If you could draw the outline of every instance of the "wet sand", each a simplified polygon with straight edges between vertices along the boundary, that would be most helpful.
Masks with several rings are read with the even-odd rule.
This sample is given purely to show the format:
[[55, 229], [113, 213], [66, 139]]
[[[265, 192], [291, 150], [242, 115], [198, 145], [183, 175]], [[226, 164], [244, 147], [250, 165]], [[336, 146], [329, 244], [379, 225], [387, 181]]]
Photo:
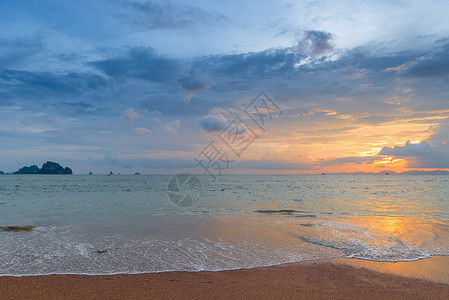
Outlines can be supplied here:
[[148, 274], [95, 276], [79, 275], [58, 275], [15, 277], [0, 277], [0, 299], [7, 299], [210, 299], [325, 299], [449, 299], [449, 257], [435, 257], [415, 262], [382, 263], [340, 258], [336, 259], [302, 262], [269, 267], [215, 272], [169, 272]]

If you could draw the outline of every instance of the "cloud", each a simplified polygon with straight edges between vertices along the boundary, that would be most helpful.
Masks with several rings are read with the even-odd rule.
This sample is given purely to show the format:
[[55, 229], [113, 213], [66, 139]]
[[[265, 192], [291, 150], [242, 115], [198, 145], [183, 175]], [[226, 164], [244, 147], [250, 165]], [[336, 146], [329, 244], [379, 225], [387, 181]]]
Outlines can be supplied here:
[[164, 131], [166, 131], [166, 132], [174, 134], [178, 132], [170, 125], [166, 125], [165, 127], [164, 125]]
[[[164, 157], [180, 155], [176, 148], [182, 138], [184, 144], [193, 148], [205, 137], [194, 131], [220, 132], [241, 110], [261, 91], [266, 91], [279, 106], [288, 107], [285, 117], [273, 123], [270, 142], [282, 144], [298, 143], [298, 153], [317, 151], [327, 161], [344, 153], [364, 153], [368, 143], [379, 145], [405, 142], [404, 138], [413, 138], [419, 130], [419, 137], [427, 137], [428, 127], [415, 125], [426, 121], [410, 121], [399, 134], [376, 128], [381, 123], [391, 126], [419, 115], [419, 109], [447, 109], [447, 86], [441, 77], [447, 75], [444, 62], [449, 55], [440, 46], [410, 49], [395, 53], [378, 52], [370, 46], [347, 50], [333, 61], [322, 58], [333, 50], [334, 37], [329, 33], [318, 31], [306, 32], [298, 44], [300, 49], [293, 47], [282, 48], [282, 38], [275, 37], [272, 41], [280, 41], [279, 48], [262, 48], [274, 46], [270, 41], [267, 45], [262, 36], [254, 36], [258, 44], [246, 41], [232, 49], [221, 47], [217, 40], [233, 40], [233, 36], [221, 36], [212, 41], [214, 50], [202, 49], [214, 31], [204, 26], [206, 17], [200, 20], [195, 13], [177, 16], [186, 6], [170, 2], [120, 0], [107, 9], [97, 12], [109, 14], [119, 6], [129, 5], [128, 10], [120, 12], [137, 21], [147, 31], [139, 32], [105, 22], [107, 29], [97, 28], [93, 31], [109, 31], [108, 35], [86, 35], [89, 26], [71, 37], [70, 41], [79, 40], [80, 46], [66, 53], [54, 48], [33, 54], [34, 50], [43, 47], [48, 48], [50, 36], [33, 45], [33, 41], [0, 41], [0, 53], [6, 53], [5, 65], [18, 70], [0, 70], [0, 102], [3, 119], [2, 131], [11, 130], [10, 137], [3, 141], [6, 147], [26, 148], [37, 143], [59, 144], [66, 134], [66, 142], [108, 148], [119, 139], [125, 141], [126, 149], [110, 150], [120, 154], [146, 153], [160, 147]], [[57, 130], [29, 134], [33, 139], [22, 138], [25, 134], [13, 135], [23, 120], [30, 118], [39, 112], [46, 112], [58, 122]], [[360, 158], [347, 157], [336, 160], [332, 163], [363, 162]], [[158, 145], [148, 145], [141, 137], [151, 133]], [[68, 35], [75, 33], [79, 27], [67, 28], [69, 21], [61, 30]], [[316, 113], [308, 118], [293, 117], [308, 110]], [[182, 120], [183, 131], [174, 138], [170, 133], [180, 132], [180, 126], [171, 121]], [[196, 58], [188, 48], [201, 49], [194, 53], [208, 54]], [[429, 138], [428, 143], [439, 149], [441, 144]], [[225, 114], [230, 108], [241, 109], [237, 114]], [[144, 112], [160, 111], [161, 116], [153, 116]], [[68, 133], [82, 132], [75, 140]], [[397, 104], [384, 102], [397, 96]], [[305, 59], [304, 55], [322, 57], [321, 59]], [[425, 165], [423, 153], [416, 162]], [[187, 149], [184, 155], [188, 156], [196, 150]], [[39, 37], [40, 29], [30, 29]], [[116, 122], [118, 117], [131, 124]], [[167, 56], [185, 50], [180, 56]], [[351, 116], [350, 120], [338, 118], [344, 115]], [[181, 101], [183, 95], [187, 101], [194, 97], [190, 103]], [[432, 119], [432, 125], [439, 123], [439, 119]], [[211, 110], [215, 107], [222, 107], [223, 111]], [[284, 168], [275, 162], [273, 168]], [[37, 129], [46, 128], [33, 123]], [[65, 39], [55, 38], [64, 44]], [[122, 111], [132, 109], [127, 115]], [[373, 158], [363, 158], [364, 163]], [[99, 19], [87, 24], [96, 24]], [[389, 68], [392, 72], [382, 72]], [[91, 155], [99, 155], [96, 150]]]
[[234, 164], [231, 164], [232, 168], [250, 169], [261, 170], [314, 170], [313, 166], [307, 164], [299, 163], [293, 163], [284, 161], [268, 160], [252, 160], [254, 161], [247, 160], [241, 161], [237, 160]]
[[379, 153], [377, 154], [380, 155], [385, 155], [403, 157], [407, 157], [412, 156], [416, 157], [421, 155], [425, 155], [432, 151], [432, 146], [426, 141], [421, 141], [423, 142], [417, 144], [413, 144], [409, 141], [403, 146], [394, 146], [393, 148], [387, 147], [383, 147]]
[[[158, 169], [169, 169], [186, 168], [190, 168], [194, 167], [194, 161], [190, 159], [183, 159], [177, 158], [167, 159], [141, 158], [122, 158], [112, 155], [104, 155], [104, 161], [111, 165], [126, 168], [133, 168]], [[99, 163], [104, 162], [100, 160], [90, 159], [89, 162], [95, 163]]]
[[447, 44], [442, 51], [428, 55], [424, 57], [419, 58], [408, 66], [403, 73], [408, 76], [417, 77], [440, 77], [445, 76], [449, 74], [449, 44]]
[[312, 30], [308, 31], [305, 31], [303, 37], [297, 44], [297, 48], [298, 52], [302, 54], [302, 55], [316, 57], [322, 56], [332, 52], [335, 46], [333, 42], [334, 36], [330, 33], [321, 31]]
[[[280, 80], [293, 76], [298, 72], [296, 65], [300, 62], [303, 57], [298, 52], [288, 48], [282, 49], [272, 49], [256, 52], [226, 55], [214, 55], [201, 57], [192, 62], [191, 67], [214, 84], [209, 86], [201, 95], [217, 93], [224, 96], [224, 92], [230, 92], [231, 99], [236, 97], [233, 94], [237, 91], [253, 94], [257, 93], [263, 88], [271, 87], [275, 84], [279, 84]], [[218, 99], [215, 95], [214, 99]]]
[[220, 131], [226, 128], [227, 124], [227, 120], [220, 114], [210, 114], [205, 116], [198, 119], [198, 122], [203, 130], [210, 132], [215, 132]]
[[59, 74], [48, 72], [36, 72], [2, 69], [0, 75], [0, 105], [19, 105], [22, 110], [40, 111], [43, 109], [56, 113], [66, 115], [81, 115], [97, 113], [100, 107], [104, 111], [103, 103], [111, 92], [109, 82], [101, 75], [84, 72], [71, 72]]
[[37, 37], [14, 37], [16, 38], [8, 39], [0, 38], [0, 68], [10, 68], [16, 64], [21, 62], [24, 60], [36, 55], [43, 48], [43, 44], [42, 40]]
[[424, 168], [449, 168], [449, 144], [431, 145], [427, 141], [423, 141], [417, 144], [413, 144], [408, 141], [404, 146], [384, 147], [381, 150], [377, 155], [384, 155], [393, 156], [397, 158], [414, 158], [415, 160], [410, 163], [409, 167]]
[[199, 68], [210, 69], [219, 75], [230, 76], [237, 76], [237, 78], [246, 78], [250, 76], [255, 79], [270, 75], [290, 73], [295, 71], [295, 64], [300, 61], [299, 55], [287, 49], [272, 49], [264, 51], [239, 54], [226, 55], [206, 57], [195, 62], [193, 66]]
[[69, 72], [65, 74], [55, 74], [48, 72], [33, 72], [14, 70], [4, 69], [0, 71], [0, 86], [3, 84], [5, 88], [9, 88], [10, 92], [19, 92], [23, 95], [26, 91], [31, 95], [47, 93], [47, 94], [58, 93], [58, 95], [62, 95], [74, 94], [78, 95], [88, 91], [95, 90], [106, 85], [107, 83], [105, 79], [101, 76], [89, 73]]
[[170, 83], [175, 82], [175, 77], [179, 66], [177, 61], [173, 59], [163, 57], [159, 55], [150, 47], [146, 48], [142, 47], [133, 48], [124, 56], [92, 62], [90, 64], [110, 76], [117, 79], [124, 79], [133, 78], [152, 81], [155, 82]]
[[368, 163], [372, 163], [377, 160], [382, 160], [382, 157], [378, 155], [379, 156], [367, 156], [359, 157], [361, 156], [353, 157], [344, 157], [320, 162], [324, 165], [337, 165], [343, 163], [353, 163], [357, 164]]
[[0, 91], [0, 106], [12, 106], [14, 105], [14, 101], [13, 101], [10, 99], [9, 99], [11, 96], [4, 92]]
[[222, 25], [228, 23], [227, 18], [222, 14], [218, 12], [212, 12], [189, 5], [177, 3], [159, 3], [152, 1], [133, 1], [129, 2], [126, 2], [124, 6], [125, 14], [116, 14], [122, 18], [129, 20], [133, 23], [147, 30], [168, 29], [184, 29], [193, 25]]
[[122, 112], [121, 119], [127, 121], [131, 123], [135, 121], [134, 120], [139, 118], [139, 115], [132, 107]]
[[167, 125], [163, 128], [166, 132], [174, 134], [179, 132], [180, 127], [180, 120], [176, 120], [176, 121], [172, 123]]
[[187, 102], [181, 100], [183, 96], [182, 92], [170, 90], [166, 92], [165, 91], [155, 94], [145, 95], [145, 98], [141, 102], [141, 106], [148, 111], [157, 110], [167, 116], [168, 115], [175, 116], [176, 118], [183, 117], [192, 116], [197, 116], [202, 114], [206, 114], [212, 106], [216, 106], [216, 100], [208, 98], [203, 98], [198, 101]]
[[46, 106], [57, 109], [57, 110], [69, 115], [82, 114], [93, 114], [98, 112], [95, 106], [91, 104], [82, 101], [76, 102], [61, 101], [59, 102], [55, 101], [54, 103], [47, 103]]
[[141, 134], [151, 134], [151, 130], [146, 128], [140, 127], [142, 128], [136, 128], [132, 130], [135, 132]]
[[202, 79], [196, 72], [192, 70], [188, 76], [184, 76], [182, 75], [178, 77], [178, 83], [183, 87], [186, 92], [185, 97], [184, 99], [188, 102], [190, 101], [193, 96], [195, 92], [205, 90], [209, 86], [208, 82]]

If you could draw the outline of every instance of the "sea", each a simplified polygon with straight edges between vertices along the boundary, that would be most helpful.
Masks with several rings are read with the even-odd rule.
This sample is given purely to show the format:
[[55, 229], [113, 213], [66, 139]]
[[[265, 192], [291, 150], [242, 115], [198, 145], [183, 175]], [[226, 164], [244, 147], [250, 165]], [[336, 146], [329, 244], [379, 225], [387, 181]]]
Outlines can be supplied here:
[[0, 276], [17, 276], [51, 274], [128, 274], [173, 271], [214, 271], [275, 265], [293, 262], [341, 257], [378, 261], [412, 261], [439, 255], [449, 255], [449, 175], [224, 175], [211, 179], [203, 175], [175, 175], [0, 175]]

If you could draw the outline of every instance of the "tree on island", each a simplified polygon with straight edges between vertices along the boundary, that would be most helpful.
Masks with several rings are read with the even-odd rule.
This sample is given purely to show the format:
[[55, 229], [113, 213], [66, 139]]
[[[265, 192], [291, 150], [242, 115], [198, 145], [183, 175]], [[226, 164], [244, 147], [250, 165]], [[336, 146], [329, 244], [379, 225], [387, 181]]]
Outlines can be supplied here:
[[39, 167], [35, 165], [29, 166], [30, 167], [25, 166], [12, 174], [73, 174], [72, 170], [68, 167], [64, 168], [60, 165], [57, 163], [48, 161], [41, 166], [43, 167], [39, 169]]

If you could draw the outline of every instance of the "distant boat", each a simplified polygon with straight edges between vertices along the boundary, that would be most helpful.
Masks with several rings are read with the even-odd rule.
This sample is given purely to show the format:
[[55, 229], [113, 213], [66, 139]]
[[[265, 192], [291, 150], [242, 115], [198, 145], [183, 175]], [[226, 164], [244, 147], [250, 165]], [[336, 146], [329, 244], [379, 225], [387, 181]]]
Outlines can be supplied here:
[[112, 176], [113, 174], [114, 173], [110, 171], [108, 175], [107, 173], [107, 176]]
[[89, 175], [93, 175], [93, 173], [91, 172], [89, 172]]
[[390, 175], [390, 173], [386, 172], [385, 175]]
[[141, 174], [137, 172], [133, 175], [141, 175]]
[[325, 175], [325, 173], [322, 173], [322, 175]]

